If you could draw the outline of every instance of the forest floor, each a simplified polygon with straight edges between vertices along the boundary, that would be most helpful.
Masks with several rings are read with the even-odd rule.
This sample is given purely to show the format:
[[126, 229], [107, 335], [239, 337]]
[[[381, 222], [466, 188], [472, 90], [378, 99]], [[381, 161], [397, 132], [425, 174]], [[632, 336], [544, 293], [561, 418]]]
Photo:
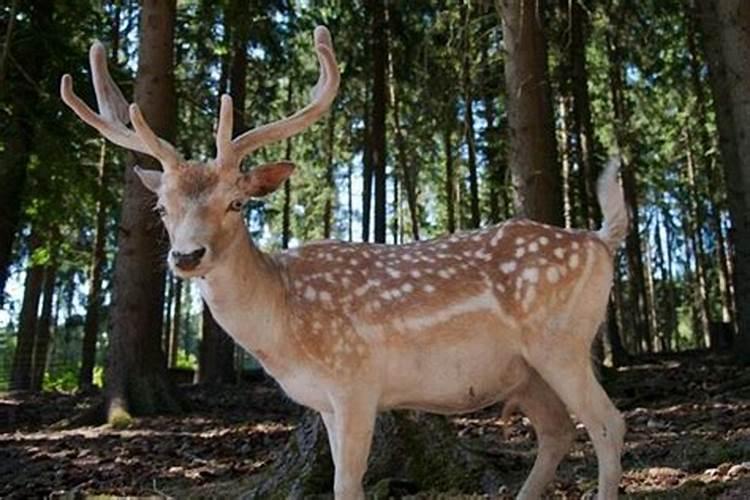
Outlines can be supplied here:
[[[46, 394], [38, 396], [0, 395], [0, 498], [83, 498], [91, 494], [159, 498], [174, 497], [236, 496], [248, 479], [264, 471], [289, 439], [302, 413], [282, 396], [273, 384], [265, 382], [209, 391], [194, 387], [185, 390], [195, 410], [182, 416], [140, 418], [129, 429], [117, 430], [102, 426], [58, 430], [51, 424], [93, 404], [95, 398], [62, 394]], [[628, 429], [623, 460], [624, 476], [620, 487], [623, 498], [689, 498], [750, 499], [750, 370], [733, 366], [722, 356], [691, 355], [654, 358], [618, 371], [605, 386], [626, 417]], [[513, 467], [501, 472], [508, 482], [493, 498], [512, 498], [533, 462], [535, 441], [529, 422], [519, 414], [502, 422], [499, 406], [474, 414], [451, 419], [462, 445], [486, 454], [506, 457], [502, 462]], [[593, 490], [596, 483], [596, 459], [584, 430], [579, 427], [578, 438], [548, 491], [550, 498], [580, 498]], [[440, 495], [439, 498], [488, 498], [463, 496]], [[422, 493], [415, 498], [437, 498], [436, 494]]]

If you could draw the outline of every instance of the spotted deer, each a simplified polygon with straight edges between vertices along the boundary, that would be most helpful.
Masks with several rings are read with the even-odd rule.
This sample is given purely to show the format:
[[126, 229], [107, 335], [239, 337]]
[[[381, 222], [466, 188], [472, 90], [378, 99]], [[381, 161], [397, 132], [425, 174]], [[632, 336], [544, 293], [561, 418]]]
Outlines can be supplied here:
[[507, 408], [520, 408], [532, 422], [538, 439], [538, 456], [517, 498], [539, 498], [571, 444], [575, 432], [568, 410], [584, 424], [594, 444], [599, 466], [599, 499], [617, 497], [624, 421], [592, 373], [588, 349], [605, 314], [613, 273], [613, 255], [625, 236], [628, 220], [615, 164], [608, 167], [598, 183], [598, 197], [604, 218], [603, 227], [597, 232], [560, 229], [528, 220], [514, 220], [492, 227], [399, 246], [325, 241], [270, 255], [253, 244], [240, 213], [248, 199], [274, 192], [295, 168], [288, 161], [263, 165], [243, 174], [238, 167], [243, 158], [266, 144], [285, 139], [304, 130], [325, 113], [336, 96], [340, 78], [330, 34], [320, 26], [313, 35], [321, 72], [310, 103], [296, 114], [232, 137], [232, 99], [223, 95], [216, 137], [217, 158], [201, 163], [184, 161], [172, 145], [154, 135], [135, 103], [129, 106], [108, 73], [104, 47], [98, 42], [91, 47], [90, 61], [99, 110], [95, 112], [73, 93], [71, 76], [64, 75], [60, 86], [63, 100], [81, 119], [117, 145], [158, 158], [164, 171], [136, 169], [139, 178], [158, 198], [156, 206], [170, 237], [169, 266], [181, 278], [196, 278], [200, 292], [219, 324], [263, 365], [292, 399], [319, 412], [326, 427], [335, 468], [335, 499], [364, 499], [362, 486], [377, 412], [392, 409], [412, 409], [445, 414], [468, 413], [504, 400]]

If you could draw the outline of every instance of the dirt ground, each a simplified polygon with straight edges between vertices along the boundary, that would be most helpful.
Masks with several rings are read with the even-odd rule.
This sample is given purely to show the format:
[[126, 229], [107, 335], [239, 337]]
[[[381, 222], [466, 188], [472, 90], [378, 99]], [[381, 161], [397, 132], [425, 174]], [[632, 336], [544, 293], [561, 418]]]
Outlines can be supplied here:
[[[55, 430], [52, 424], [93, 404], [95, 397], [59, 394], [32, 396], [0, 394], [0, 498], [84, 498], [90, 495], [134, 496], [155, 498], [236, 497], [242, 490], [242, 485], [269, 466], [286, 443], [300, 418], [301, 410], [284, 398], [271, 382], [207, 391], [192, 386], [185, 391], [195, 410], [182, 416], [142, 418], [127, 430], [115, 430], [105, 426]], [[691, 355], [655, 358], [617, 371], [605, 386], [626, 418], [628, 427], [621, 492], [623, 498], [689, 499], [693, 498], [750, 499], [750, 369], [734, 367], [720, 356]], [[533, 462], [535, 443], [532, 427], [520, 414], [507, 421], [500, 420], [500, 406], [452, 420], [462, 446], [488, 456], [504, 457], [506, 484], [492, 498], [512, 498]], [[579, 427], [579, 437], [548, 491], [549, 498], [574, 499], [590, 496], [596, 484], [596, 460], [584, 430]], [[460, 498], [448, 493], [423, 492], [416, 498]], [[461, 498], [489, 498], [465, 495]]]

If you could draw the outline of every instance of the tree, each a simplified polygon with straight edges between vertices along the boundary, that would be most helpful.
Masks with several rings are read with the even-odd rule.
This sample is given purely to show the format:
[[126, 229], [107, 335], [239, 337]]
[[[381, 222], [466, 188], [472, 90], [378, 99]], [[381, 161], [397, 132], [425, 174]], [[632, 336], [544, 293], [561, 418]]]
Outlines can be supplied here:
[[557, 149], [547, 66], [547, 52], [543, 24], [543, 3], [538, 1], [510, 0], [497, 0], [496, 5], [503, 22], [503, 35], [506, 49], [505, 70], [508, 122], [510, 133], [510, 163], [514, 182], [516, 212], [538, 221], [558, 225], [564, 225], [560, 171], [557, 161]]
[[387, 72], [388, 37], [384, 0], [368, 0], [367, 5], [371, 23], [372, 35], [372, 104], [370, 130], [372, 163], [374, 178], [374, 242], [385, 243], [386, 239], [386, 168], [387, 152], [386, 148]]
[[[4, 301], [4, 290], [12, 257], [12, 251], [21, 217], [24, 189], [26, 185], [29, 157], [32, 152], [37, 129], [35, 123], [39, 120], [40, 108], [43, 97], [38, 84], [44, 80], [45, 72], [49, 70], [47, 62], [50, 58], [51, 43], [41, 43], [38, 37], [46, 37], [55, 32], [53, 19], [54, 15], [54, 2], [50, 0], [40, 0], [23, 7], [29, 20], [29, 33], [24, 33], [19, 37], [20, 43], [14, 45], [13, 60], [24, 61], [24, 66], [14, 66], [9, 73], [14, 83], [13, 88], [9, 90], [4, 86], [0, 90], [10, 97], [10, 115], [0, 128], [5, 144], [0, 156], [0, 307]], [[10, 44], [13, 32], [10, 23], [5, 34], [7, 41], [3, 47], [3, 69], [10, 56]], [[18, 5], [13, 3], [14, 11]]]
[[729, 208], [733, 224], [735, 298], [736, 302], [738, 327], [737, 354], [741, 362], [750, 363], [750, 67], [746, 64], [750, 57], [750, 35], [746, 28], [750, 22], [750, 4], [739, 0], [699, 0], [705, 52], [709, 67], [711, 88], [716, 109], [716, 118], [720, 139], [719, 143], [728, 195]]
[[[162, 229], [156, 213], [150, 210], [153, 196], [143, 185], [129, 166], [126, 171], [118, 241], [119, 251], [114, 270], [110, 345], [106, 375], [107, 420], [117, 424], [128, 420], [130, 414], [143, 414], [180, 409], [180, 403], [167, 375], [166, 359], [161, 344], [164, 286], [165, 280], [163, 267], [159, 263], [163, 250], [160, 236]], [[157, 135], [168, 140], [174, 139], [176, 110], [173, 68], [175, 1], [146, 0], [142, 3], [138, 70], [135, 85], [135, 100], [142, 110], [147, 121]], [[153, 159], [137, 154], [138, 164], [158, 169], [158, 163]]]

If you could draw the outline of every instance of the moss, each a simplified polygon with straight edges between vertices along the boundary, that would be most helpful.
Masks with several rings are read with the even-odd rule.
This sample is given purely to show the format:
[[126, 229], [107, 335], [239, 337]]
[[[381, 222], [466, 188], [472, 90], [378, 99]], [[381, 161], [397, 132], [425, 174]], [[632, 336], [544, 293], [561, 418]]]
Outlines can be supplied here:
[[123, 429], [128, 427], [133, 423], [133, 419], [129, 413], [124, 409], [119, 407], [110, 411], [108, 418], [108, 423], [112, 428], [117, 429]]

